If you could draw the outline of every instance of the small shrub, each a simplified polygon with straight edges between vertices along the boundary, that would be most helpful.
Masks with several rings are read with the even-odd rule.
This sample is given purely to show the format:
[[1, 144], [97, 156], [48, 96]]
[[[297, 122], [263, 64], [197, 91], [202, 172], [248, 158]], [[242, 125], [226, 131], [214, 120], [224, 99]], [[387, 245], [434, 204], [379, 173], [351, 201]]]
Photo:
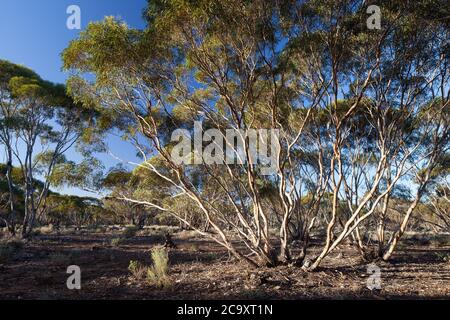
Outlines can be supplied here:
[[170, 279], [168, 274], [169, 272], [169, 259], [167, 250], [164, 248], [159, 247], [152, 249], [151, 256], [152, 257], [153, 265], [147, 269], [147, 280], [149, 284], [162, 288], [169, 287], [171, 283], [170, 284]]
[[126, 238], [130, 238], [136, 235], [136, 234], [139, 229], [137, 226], [129, 226], [125, 228], [122, 233], [122, 236]]
[[132, 275], [135, 279], [139, 280], [143, 279], [146, 271], [146, 268], [137, 261], [131, 260], [129, 263], [128, 269]]

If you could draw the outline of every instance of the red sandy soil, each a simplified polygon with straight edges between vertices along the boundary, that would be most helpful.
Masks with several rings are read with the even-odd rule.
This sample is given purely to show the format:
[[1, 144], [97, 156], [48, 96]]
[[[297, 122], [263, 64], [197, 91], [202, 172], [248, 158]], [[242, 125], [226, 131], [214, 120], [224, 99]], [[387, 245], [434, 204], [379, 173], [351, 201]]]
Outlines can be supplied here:
[[[389, 263], [383, 262], [376, 263], [381, 268], [382, 289], [374, 293], [366, 287], [368, 278], [367, 267], [351, 245], [343, 245], [328, 257], [316, 272], [305, 272], [294, 266], [288, 266], [253, 270], [233, 259], [218, 245], [184, 233], [176, 233], [173, 239], [177, 246], [169, 251], [171, 287], [167, 289], [159, 289], [151, 286], [144, 280], [133, 279], [128, 270], [129, 260], [136, 260], [146, 265], [151, 265], [150, 248], [165, 242], [161, 236], [136, 236], [117, 246], [110, 245], [111, 237], [118, 237], [109, 233], [74, 233], [66, 235], [46, 235], [38, 236], [28, 243], [10, 259], [0, 264], [0, 299], [193, 299], [398, 299], [446, 299], [450, 298], [450, 245], [403, 245]], [[82, 290], [68, 290], [66, 286], [67, 275], [66, 270], [71, 263], [80, 266], [82, 274]]]

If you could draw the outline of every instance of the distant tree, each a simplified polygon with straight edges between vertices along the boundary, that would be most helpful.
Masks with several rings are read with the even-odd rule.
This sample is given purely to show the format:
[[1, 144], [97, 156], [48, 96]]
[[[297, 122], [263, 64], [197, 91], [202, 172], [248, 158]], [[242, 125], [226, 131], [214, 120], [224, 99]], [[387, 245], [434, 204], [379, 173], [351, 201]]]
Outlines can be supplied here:
[[15, 235], [16, 229], [16, 212], [14, 208], [15, 200], [14, 198], [15, 190], [14, 182], [12, 177], [13, 161], [14, 126], [14, 124], [18, 117], [18, 111], [20, 107], [19, 103], [13, 98], [12, 87], [12, 79], [16, 77], [26, 77], [32, 79], [39, 79], [39, 76], [31, 70], [25, 67], [8, 62], [4, 60], [0, 60], [0, 144], [4, 146], [5, 152], [6, 170], [5, 175], [8, 188], [9, 199], [8, 202], [8, 215], [5, 221], [11, 234]]
[[[12, 225], [15, 225], [23, 216], [24, 209], [23, 205], [24, 201], [24, 194], [20, 186], [20, 179], [19, 170], [16, 168], [12, 168], [9, 173], [11, 176], [10, 180], [8, 180], [7, 176], [8, 172], [8, 165], [4, 164], [0, 164], [0, 221], [4, 226], [9, 227], [9, 232], [13, 235], [15, 234], [16, 228], [12, 228]], [[14, 215], [12, 218], [11, 214], [11, 201], [13, 201]], [[12, 181], [14, 182], [11, 187], [9, 181]], [[13, 194], [11, 197], [11, 189]]]
[[125, 169], [123, 168], [112, 168], [101, 181], [101, 187], [111, 191], [104, 200], [104, 204], [106, 208], [114, 212], [115, 216], [119, 218], [120, 223], [126, 223], [135, 225], [142, 228], [144, 226], [147, 215], [145, 207], [126, 200], [126, 198], [132, 198], [132, 195], [136, 188], [133, 184], [133, 174]]
[[442, 184], [436, 187], [432, 195], [430, 195], [430, 202], [433, 214], [437, 219], [437, 224], [442, 231], [450, 232], [450, 187], [448, 182], [444, 183], [446, 184]]
[[[81, 142], [89, 128], [93, 123], [94, 113], [73, 102], [66, 93], [65, 86], [51, 83], [43, 80], [29, 69], [4, 61], [0, 61], [0, 102], [1, 106], [0, 119], [0, 141], [5, 147], [7, 158], [7, 170], [6, 175], [10, 192], [10, 212], [9, 225], [11, 233], [15, 233], [14, 218], [14, 202], [12, 190], [14, 186], [11, 173], [13, 160], [18, 160], [23, 178], [24, 204], [24, 216], [22, 226], [22, 236], [26, 237], [30, 235], [35, 222], [37, 212], [45, 206], [45, 202], [51, 185], [56, 183], [56, 172], [64, 167], [65, 173], [64, 179], [59, 178], [59, 183], [74, 183], [76, 178], [87, 180], [95, 162], [87, 161], [79, 165], [67, 161], [63, 155], [69, 149]], [[41, 188], [37, 188], [36, 182], [39, 175], [43, 180]], [[86, 171], [87, 165], [91, 168]]]
[[107, 211], [103, 209], [101, 201], [99, 199], [84, 197], [66, 195], [62, 195], [53, 193], [48, 196], [45, 210], [43, 210], [38, 218], [39, 221], [44, 224], [52, 224], [57, 226], [61, 225], [81, 227], [86, 225], [97, 224], [104, 219], [103, 221], [107, 221]]

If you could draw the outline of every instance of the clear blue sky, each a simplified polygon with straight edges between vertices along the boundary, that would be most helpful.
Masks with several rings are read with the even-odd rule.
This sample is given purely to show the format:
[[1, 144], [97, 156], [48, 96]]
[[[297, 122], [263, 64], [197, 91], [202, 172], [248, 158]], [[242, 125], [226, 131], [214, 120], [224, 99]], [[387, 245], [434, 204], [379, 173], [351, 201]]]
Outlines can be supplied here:
[[[67, 77], [61, 70], [62, 64], [60, 54], [72, 39], [77, 37], [79, 30], [69, 30], [66, 26], [66, 22], [69, 16], [66, 12], [68, 5], [78, 5], [81, 10], [81, 28], [84, 29], [90, 21], [102, 20], [104, 16], [112, 15], [123, 19], [130, 27], [141, 28], [146, 25], [142, 17], [142, 11], [146, 5], [146, 0], [14, 0], [0, 0], [0, 59], [5, 59], [15, 63], [24, 65], [34, 70], [44, 79], [56, 82], [64, 83]], [[110, 136], [108, 143], [112, 151], [123, 159], [134, 160], [135, 149], [118, 139]], [[98, 155], [107, 168], [118, 163], [109, 155]], [[66, 193], [73, 193], [81, 195], [93, 195], [76, 189], [67, 188], [59, 191]], [[76, 160], [80, 158], [72, 150], [67, 156], [71, 159]]]

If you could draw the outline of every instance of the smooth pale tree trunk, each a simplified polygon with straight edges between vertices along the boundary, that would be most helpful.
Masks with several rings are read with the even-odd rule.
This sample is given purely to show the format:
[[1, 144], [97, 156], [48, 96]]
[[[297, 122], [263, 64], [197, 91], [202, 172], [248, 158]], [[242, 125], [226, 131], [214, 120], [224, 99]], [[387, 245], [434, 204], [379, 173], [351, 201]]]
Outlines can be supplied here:
[[[392, 194], [388, 193], [383, 200], [382, 210], [381, 208], [380, 217], [377, 226], [378, 248], [377, 254], [378, 258], [382, 258], [384, 250], [385, 240], [386, 218], [389, 207], [389, 204], [391, 195]], [[386, 175], [387, 183], [389, 186], [391, 183], [391, 168], [390, 165], [387, 169]]]
[[378, 245], [378, 251], [377, 253], [378, 257], [382, 257], [383, 255], [385, 239], [385, 232], [386, 216], [389, 204], [390, 196], [390, 194], [387, 194], [383, 202], [382, 212], [381, 210], [380, 215], [380, 216], [377, 227]]
[[34, 193], [34, 185], [32, 167], [32, 148], [28, 148], [27, 152], [26, 163], [26, 185], [25, 208], [25, 215], [23, 223], [22, 233], [22, 237], [25, 238], [31, 237], [30, 236], [34, 225], [36, 213], [36, 209]]
[[437, 158], [436, 148], [431, 158], [423, 180], [421, 184], [418, 188], [415, 198], [409, 207], [403, 220], [398, 230], [394, 235], [385, 252], [382, 258], [386, 261], [390, 259], [394, 251], [395, 250], [400, 239], [403, 235], [406, 230], [407, 225], [410, 218], [413, 212], [419, 203], [426, 189], [429, 182], [431, 173], [434, 168], [434, 164]]
[[422, 196], [423, 192], [425, 186], [421, 186], [420, 190], [418, 191], [416, 196], [414, 200], [409, 207], [403, 220], [399, 228], [394, 235], [382, 257], [384, 261], [388, 261], [392, 256], [392, 255], [396, 248], [400, 239], [403, 235], [406, 230], [407, 225], [410, 218], [413, 212], [419, 203]]
[[22, 226], [22, 237], [25, 238], [26, 238], [27, 234], [28, 223], [29, 217], [29, 200], [28, 193], [26, 193], [24, 201], [24, 216]]
[[[327, 226], [326, 238], [326, 242], [319, 256], [318, 256], [310, 267], [305, 267], [306, 270], [311, 271], [315, 270], [319, 266], [322, 261], [327, 255], [329, 253], [332, 242], [333, 233], [333, 229], [335, 225], [337, 218], [338, 198], [338, 194], [343, 178], [342, 171], [340, 168], [339, 172], [338, 181], [335, 185], [333, 189], [332, 215], [331, 219]], [[331, 169], [332, 173], [334, 171], [335, 161], [336, 157], [332, 159]], [[336, 151], [337, 147], [335, 145], [334, 150], [336, 156], [340, 154]], [[339, 160], [339, 165], [341, 169], [341, 163]]]
[[288, 245], [288, 221], [287, 217], [289, 217], [289, 213], [286, 213], [281, 226], [280, 231], [280, 238], [281, 244], [280, 249], [280, 253], [278, 258], [279, 262], [284, 263], [288, 262], [291, 260], [291, 256], [290, 251]]
[[8, 160], [7, 161], [7, 171], [6, 175], [9, 193], [9, 209], [8, 226], [9, 232], [14, 236], [16, 231], [15, 224], [15, 218], [14, 197], [14, 189], [12, 175], [12, 152], [9, 147], [7, 153]]
[[12, 176], [13, 164], [12, 165], [13, 157], [13, 153], [11, 143], [11, 135], [7, 128], [2, 133], [1, 140], [4, 144], [6, 153], [6, 177], [8, 188], [9, 195], [8, 199], [9, 203], [8, 208], [8, 215], [5, 221], [7, 225], [9, 233], [14, 236], [16, 231], [15, 224], [14, 188], [13, 180]]
[[279, 262], [284, 263], [291, 261], [291, 257], [287, 242], [286, 241], [282, 241], [280, 249]]

